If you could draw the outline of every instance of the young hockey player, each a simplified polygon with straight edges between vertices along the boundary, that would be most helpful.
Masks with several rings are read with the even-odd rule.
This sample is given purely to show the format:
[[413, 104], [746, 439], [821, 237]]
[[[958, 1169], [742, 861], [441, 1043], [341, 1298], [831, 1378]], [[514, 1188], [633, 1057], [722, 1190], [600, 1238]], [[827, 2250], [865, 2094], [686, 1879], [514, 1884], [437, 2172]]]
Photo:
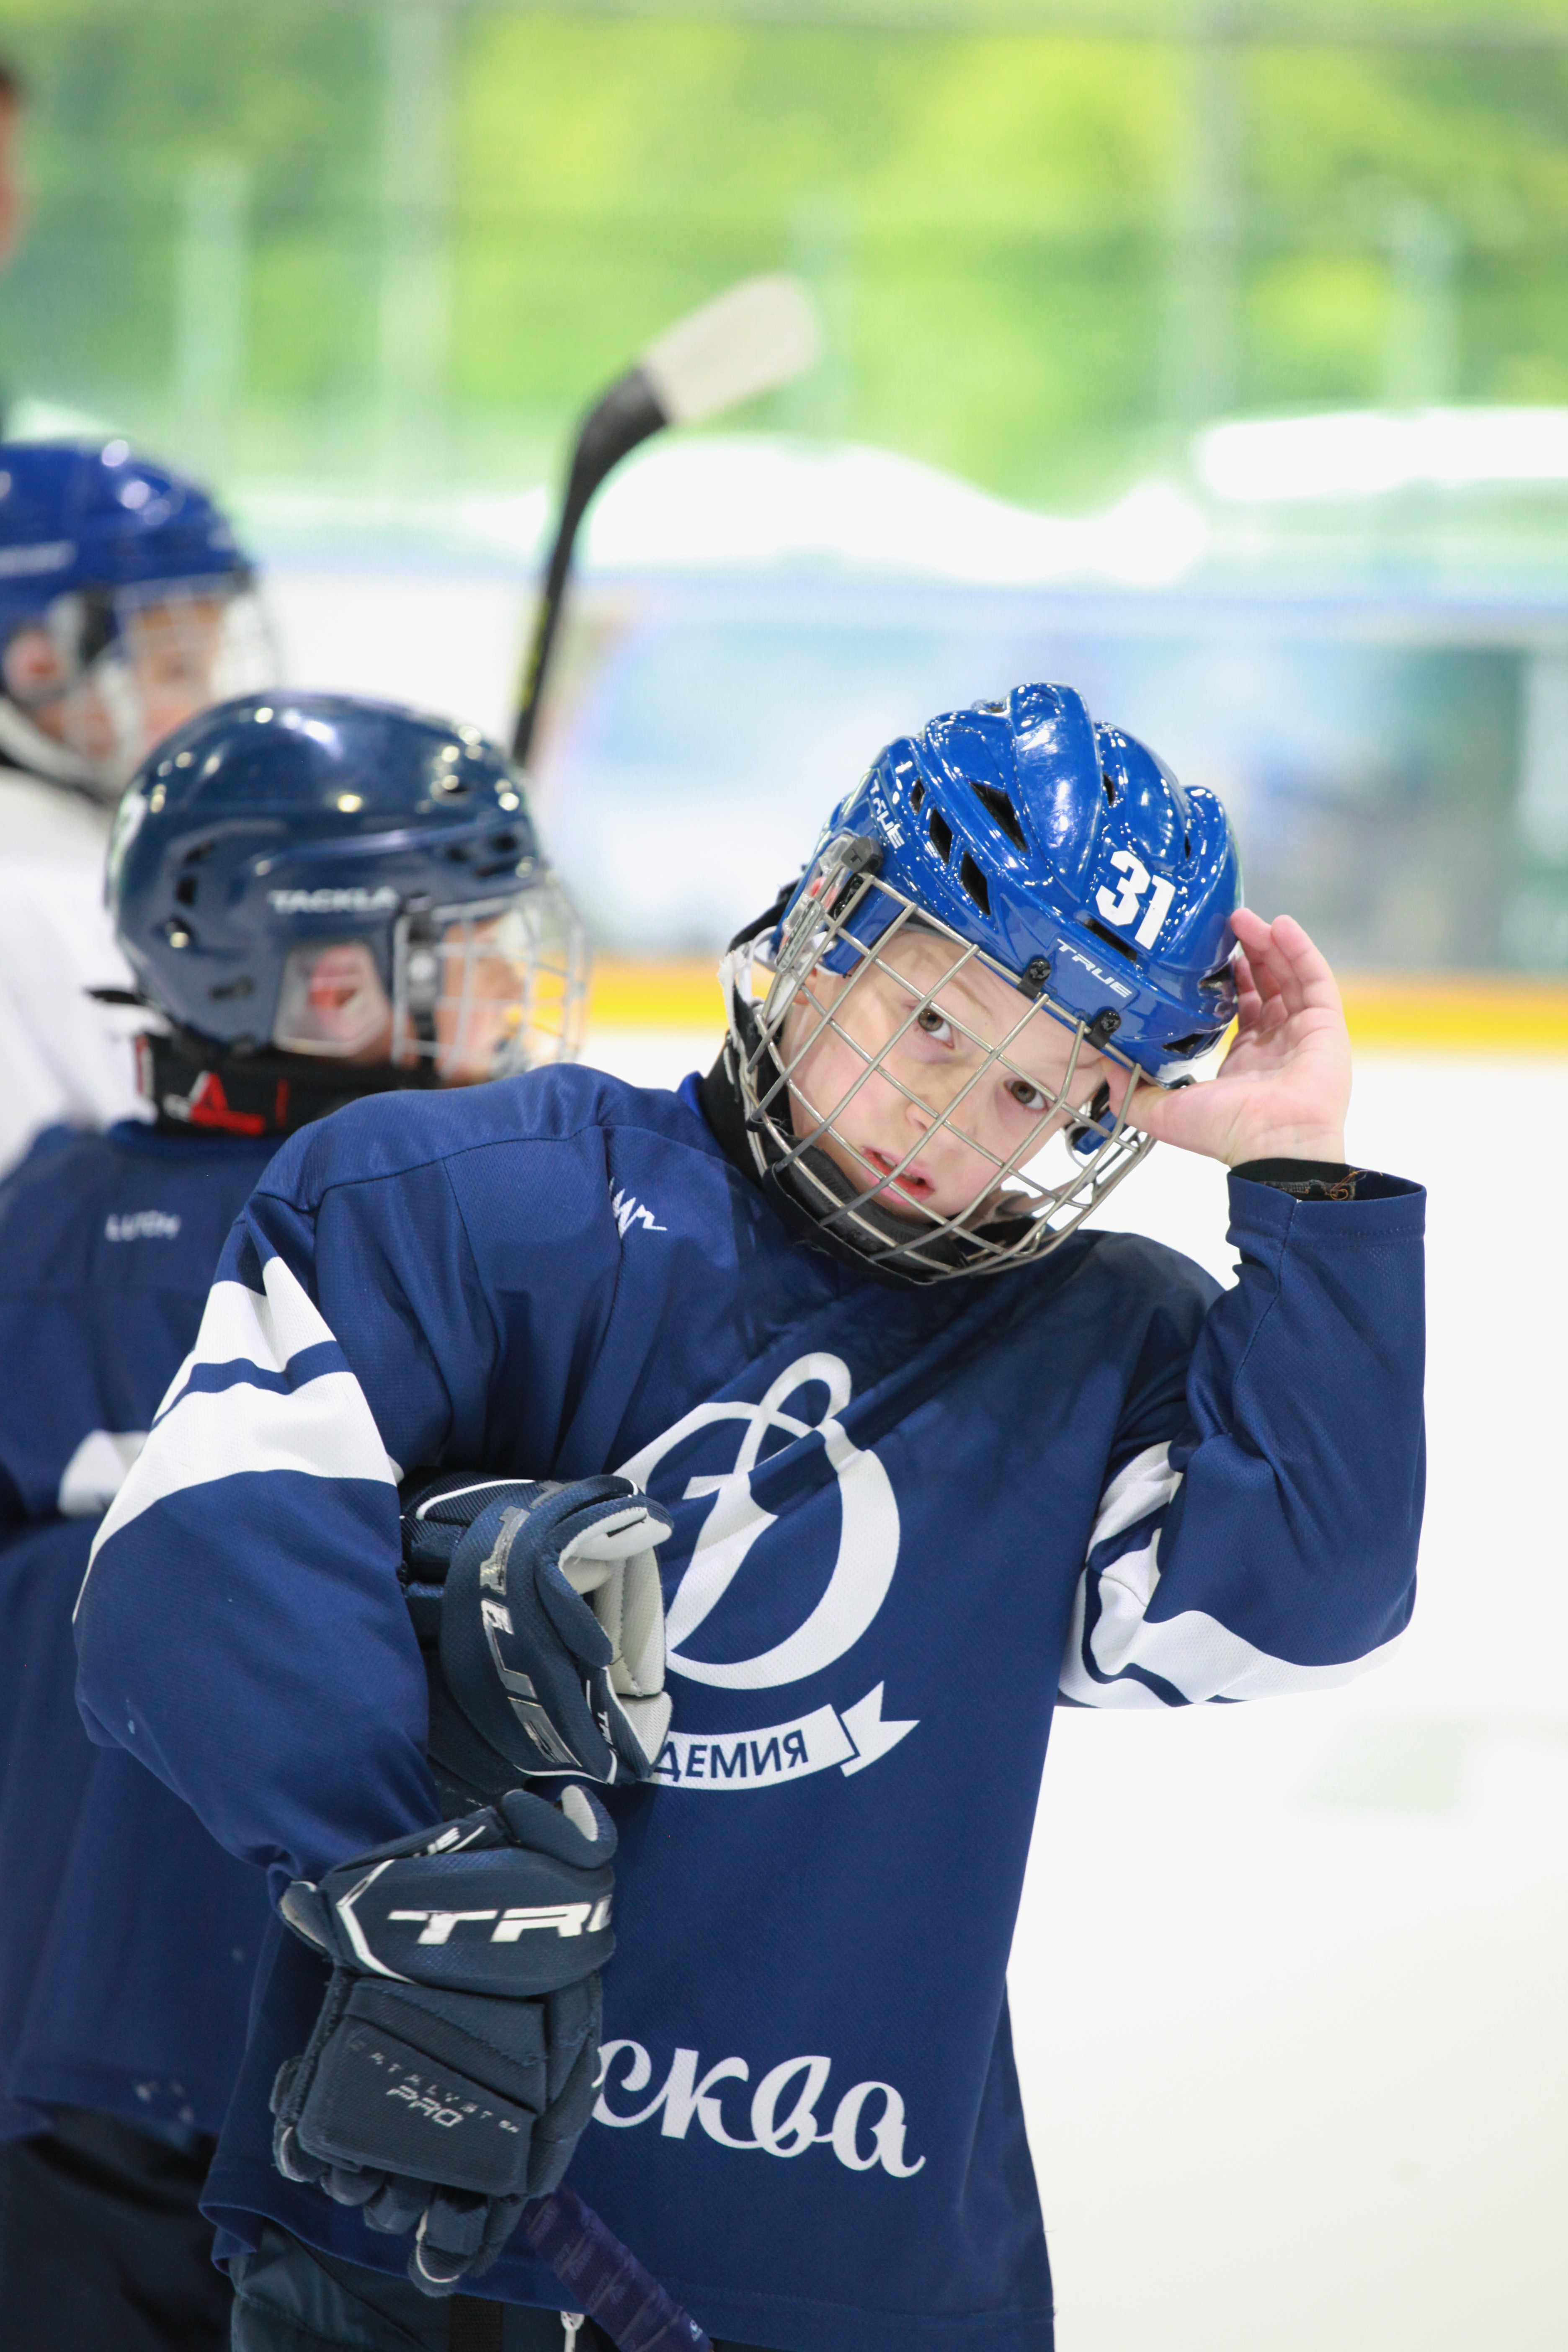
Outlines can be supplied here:
[[131, 771], [159, 738], [219, 696], [267, 682], [272, 664], [247, 562], [223, 516], [195, 485], [136, 457], [120, 439], [100, 447], [0, 444], [0, 1171], [16, 1160], [34, 1134], [55, 1122], [99, 1128], [137, 1110], [132, 1055], [87, 992], [129, 982], [100, 902], [110, 816]]
[[[459, 2281], [513, 2310], [491, 2342], [542, 2344], [569, 2293], [527, 2249], [525, 2199], [554, 2179], [577, 2122], [569, 1992], [605, 1957], [604, 1839], [578, 1790], [571, 1820], [504, 1793], [524, 1775], [596, 1779], [619, 1831], [621, 1864], [597, 2101], [571, 2180], [721, 2342], [778, 2352], [1047, 2352], [1050, 2280], [1010, 2049], [1005, 1976], [1053, 1704], [1173, 1706], [1331, 1685], [1385, 1651], [1410, 1612], [1422, 1486], [1422, 1194], [1344, 1164], [1349, 1046], [1331, 974], [1299, 926], [1247, 913], [1225, 812], [1061, 688], [1031, 685], [893, 742], [834, 813], [801, 883], [731, 956], [730, 1042], [713, 1072], [668, 1095], [563, 1068], [457, 1097], [362, 1102], [284, 1149], [235, 1227], [195, 1350], [100, 1533], [78, 1616], [83, 1706], [285, 1893], [207, 2198], [235, 2263], [237, 2346], [444, 2345], [439, 2294]], [[1239, 1282], [1225, 1293], [1169, 1251], [1081, 1223], [1156, 1137], [1228, 1162]], [[672, 1722], [646, 1588], [658, 1505]], [[1239, 1033], [1216, 1078], [1180, 1083], [1237, 1017]]]
[[[150, 787], [126, 807], [109, 896], [119, 943], [148, 983], [142, 1078], [156, 1121], [44, 1138], [0, 1191], [0, 2339], [10, 2352], [103, 2345], [121, 2352], [182, 2352], [226, 2341], [228, 2297], [195, 2203], [242, 2051], [248, 1995], [268, 1910], [262, 1874], [215, 1845], [192, 1812], [127, 1754], [91, 1747], [76, 1709], [70, 1618], [94, 1529], [190, 1349], [226, 1232], [281, 1140], [335, 1106], [370, 1093], [488, 1078], [574, 1048], [582, 992], [576, 928], [539, 853], [510, 767], [471, 731], [345, 698], [313, 695], [230, 704], [208, 713], [164, 772], [183, 779], [199, 746], [202, 782], [195, 800]], [[225, 855], [241, 835], [264, 868], [249, 890], [230, 891]]]

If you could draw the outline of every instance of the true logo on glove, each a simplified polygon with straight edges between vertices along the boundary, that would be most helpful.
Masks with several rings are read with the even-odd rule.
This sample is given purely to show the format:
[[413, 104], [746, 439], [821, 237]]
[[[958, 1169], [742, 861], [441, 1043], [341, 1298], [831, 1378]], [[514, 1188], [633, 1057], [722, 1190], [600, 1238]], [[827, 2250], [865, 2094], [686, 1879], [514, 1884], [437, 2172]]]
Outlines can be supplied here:
[[445, 1945], [451, 1939], [454, 1929], [461, 1924], [496, 1922], [488, 1939], [494, 1944], [515, 1942], [527, 1931], [553, 1929], [563, 1938], [598, 1931], [609, 1925], [613, 1898], [605, 1897], [595, 1904], [579, 1903], [536, 1906], [510, 1906], [498, 1913], [496, 1909], [457, 1910], [392, 1909], [385, 1915], [389, 1922], [426, 1923], [416, 1940], [420, 1945]]

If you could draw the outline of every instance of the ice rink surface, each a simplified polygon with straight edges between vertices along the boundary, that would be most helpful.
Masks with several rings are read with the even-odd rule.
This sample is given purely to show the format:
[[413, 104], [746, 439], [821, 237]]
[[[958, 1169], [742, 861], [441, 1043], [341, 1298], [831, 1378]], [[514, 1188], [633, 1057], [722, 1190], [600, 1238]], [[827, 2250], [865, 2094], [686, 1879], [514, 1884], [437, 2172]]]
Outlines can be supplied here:
[[[1568, 2339], [1568, 2275], [1561, 2253], [1568, 2175], [1568, 1581], [1552, 1481], [1566, 1453], [1568, 1269], [1559, 1204], [1568, 1155], [1568, 1061], [1449, 1059], [1429, 1055], [1360, 1056], [1350, 1137], [1354, 1158], [1429, 1185], [1429, 1481], [1420, 1598], [1412, 1631], [1392, 1664], [1331, 1696], [1175, 1714], [1058, 1715], [1011, 1969], [1013, 2024], [1056, 2279], [1060, 2352], [1560, 2352]], [[1213, 1165], [1159, 1150], [1109, 1203], [1106, 1220], [1153, 1234], [1227, 1278], [1224, 1172]], [[668, 1083], [712, 1055], [705, 1033], [600, 1031], [587, 1057], [639, 1082]]]

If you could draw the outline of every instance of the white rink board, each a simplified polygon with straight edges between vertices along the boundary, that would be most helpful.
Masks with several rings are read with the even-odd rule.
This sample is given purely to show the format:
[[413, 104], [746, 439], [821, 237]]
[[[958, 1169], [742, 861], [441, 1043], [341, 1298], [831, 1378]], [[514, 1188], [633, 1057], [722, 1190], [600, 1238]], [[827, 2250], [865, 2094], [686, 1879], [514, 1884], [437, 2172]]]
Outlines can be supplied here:
[[[1355, 1156], [1430, 1185], [1429, 1482], [1421, 1599], [1404, 1652], [1382, 1673], [1326, 1697], [1160, 1716], [1059, 1715], [1011, 1969], [1015, 2039], [1055, 2271], [1061, 2352], [1550, 2352], [1568, 2342], [1568, 2273], [1559, 2254], [1568, 2178], [1568, 1570], [1547, 1474], [1562, 1460], [1568, 1267], [1560, 1197], [1568, 1153], [1568, 1061], [1479, 1062], [1427, 1055], [1361, 1057], [1350, 1139]], [[1223, 1171], [1159, 1150], [1112, 1202], [1109, 1219], [1157, 1235], [1225, 1275]], [[588, 1057], [642, 1083], [668, 1083], [712, 1056], [703, 1033], [603, 1031]]]

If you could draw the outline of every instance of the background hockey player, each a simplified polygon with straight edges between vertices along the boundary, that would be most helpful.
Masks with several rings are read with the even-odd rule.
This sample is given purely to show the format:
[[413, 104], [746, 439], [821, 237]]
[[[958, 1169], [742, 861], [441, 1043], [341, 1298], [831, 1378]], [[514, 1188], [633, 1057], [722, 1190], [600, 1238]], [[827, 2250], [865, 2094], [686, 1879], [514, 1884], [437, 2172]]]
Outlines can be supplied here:
[[0, 1171], [47, 1125], [101, 1126], [136, 1110], [133, 1057], [121, 1032], [86, 992], [129, 983], [101, 905], [102, 866], [111, 812], [133, 767], [162, 736], [220, 696], [268, 681], [273, 666], [248, 564], [223, 516], [195, 485], [137, 457], [118, 439], [100, 447], [0, 444]]
[[[572, 1048], [582, 994], [575, 925], [539, 855], [510, 769], [470, 731], [340, 697], [226, 704], [182, 740], [201, 752], [201, 789], [165, 802], [155, 775], [126, 803], [112, 878], [110, 913], [153, 1007], [142, 1067], [156, 1120], [77, 1137], [54, 1129], [0, 1190], [0, 2339], [10, 2352], [216, 2345], [226, 2338], [228, 2295], [195, 2201], [237, 2065], [268, 1902], [262, 1874], [216, 1847], [189, 1810], [130, 1757], [89, 1745], [76, 1709], [70, 1617], [95, 1526], [192, 1345], [226, 1233], [281, 1139], [333, 1106], [371, 1091], [487, 1078]], [[220, 862], [237, 828], [267, 841], [268, 873], [231, 894]], [[184, 944], [171, 953], [169, 908], [177, 908]]]
[[[498, 2300], [548, 2309], [563, 2290], [516, 2237], [486, 2271], [528, 2185], [554, 2037], [538, 1987], [561, 1980], [598, 1906], [511, 1894], [543, 1869], [543, 1832], [493, 1805], [443, 1831], [442, 1807], [552, 1738], [605, 1783], [622, 1842], [600, 2096], [571, 2178], [719, 2339], [783, 2352], [1045, 2352], [1052, 2340], [1050, 2279], [1009, 2043], [1005, 1974], [1054, 1701], [1163, 1707], [1322, 1687], [1384, 1652], [1410, 1612], [1422, 1486], [1421, 1193], [1344, 1163], [1349, 1048], [1332, 975], [1299, 926], [1247, 913], [1225, 812], [1058, 687], [1030, 686], [892, 743], [834, 813], [801, 885], [734, 953], [731, 1042], [713, 1073], [669, 1096], [563, 1068], [467, 1096], [360, 1103], [284, 1149], [236, 1226], [194, 1355], [100, 1531], [79, 1614], [82, 1698], [100, 1733], [152, 1763], [226, 1845], [288, 1891], [208, 2193], [231, 2234], [242, 2347], [444, 2342], [444, 2315], [417, 2294], [473, 2279]], [[609, 1473], [660, 1507], [674, 1720], [647, 1785], [606, 1703], [597, 1750], [566, 1703], [589, 1647], [566, 1574]], [[1228, 1162], [1240, 1281], [1226, 1293], [1171, 1252], [1079, 1223], [1155, 1136]], [[398, 1483], [414, 1464], [518, 1482], [457, 1544], [442, 1587], [410, 1583], [420, 1612], [438, 1607], [440, 1675], [404, 1595]], [[1175, 1086], [1237, 1015], [1239, 1033], [1216, 1078]], [[561, 1832], [555, 1867], [592, 1874]]]

